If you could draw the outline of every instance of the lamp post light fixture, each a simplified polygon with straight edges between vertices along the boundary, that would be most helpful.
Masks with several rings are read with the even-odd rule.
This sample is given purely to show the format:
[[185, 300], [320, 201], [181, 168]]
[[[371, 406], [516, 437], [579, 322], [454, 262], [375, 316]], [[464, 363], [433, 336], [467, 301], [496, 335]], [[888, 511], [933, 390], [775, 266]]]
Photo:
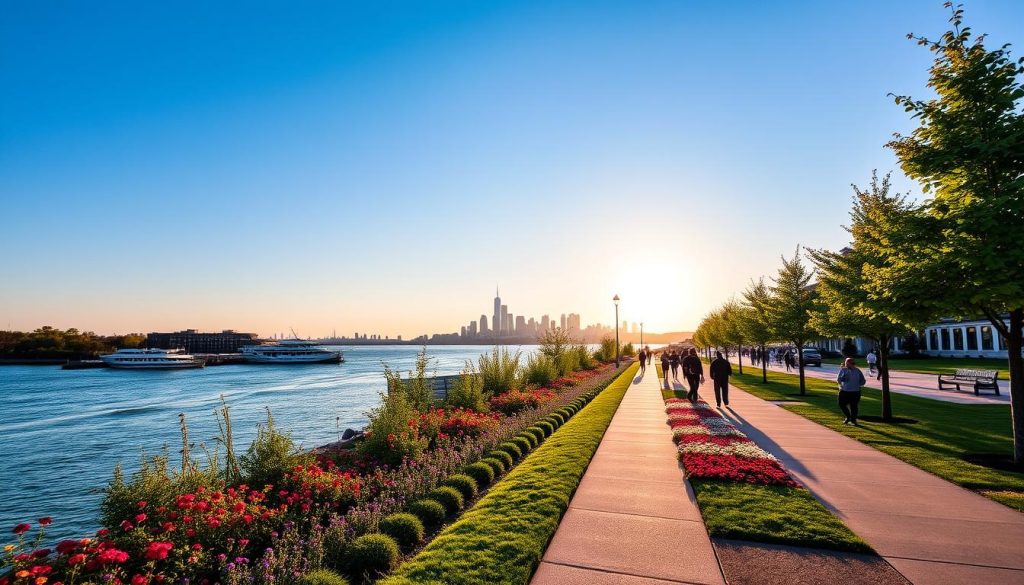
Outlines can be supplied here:
[[615, 305], [615, 312], [616, 334], [616, 368], [618, 368], [620, 364], [620, 356], [619, 333], [619, 324], [618, 307], [620, 299], [617, 293], [612, 299]]
[[644, 325], [642, 321], [640, 323], [640, 347], [642, 348], [644, 347], [643, 338], [643, 329]]

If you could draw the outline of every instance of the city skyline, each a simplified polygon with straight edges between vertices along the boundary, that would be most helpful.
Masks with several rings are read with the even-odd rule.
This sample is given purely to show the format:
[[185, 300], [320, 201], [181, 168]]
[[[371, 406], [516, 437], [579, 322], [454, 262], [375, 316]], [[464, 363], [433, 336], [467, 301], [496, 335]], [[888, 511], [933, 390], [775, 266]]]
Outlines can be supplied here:
[[[614, 321], [613, 294], [621, 296], [620, 320], [643, 322], [650, 331], [689, 331], [723, 298], [772, 270], [799, 245], [836, 250], [846, 245], [851, 183], [865, 185], [873, 169], [894, 170], [894, 188], [920, 198], [920, 190], [900, 173], [885, 141], [915, 125], [889, 94], [921, 94], [931, 56], [904, 36], [942, 34], [948, 15], [939, 2], [824, 4], [803, 0], [779, 6], [752, 2], [694, 5], [669, 2], [459, 3], [299, 6], [283, 11], [258, 2], [242, 12], [227, 6], [107, 3], [53, 7], [30, 3], [11, 4], [0, 24], [0, 55], [0, 81], [0, 203], [4, 212], [0, 247], [7, 252], [0, 280], [0, 327], [27, 331], [45, 325], [108, 334], [185, 328], [277, 332], [375, 331], [409, 338], [494, 312], [478, 306], [485, 283], [500, 282], [507, 298], [521, 299], [513, 314], [538, 316], [562, 306], [599, 323]], [[1020, 41], [1024, 4], [1009, 0], [968, 3], [972, 25], [996, 44]]]

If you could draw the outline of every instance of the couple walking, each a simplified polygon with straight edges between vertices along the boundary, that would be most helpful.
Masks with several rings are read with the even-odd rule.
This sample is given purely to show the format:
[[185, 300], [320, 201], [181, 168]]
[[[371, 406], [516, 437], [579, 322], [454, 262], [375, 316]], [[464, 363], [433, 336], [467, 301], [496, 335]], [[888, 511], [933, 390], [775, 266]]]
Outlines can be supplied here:
[[[674, 352], [667, 352], [662, 354], [662, 366], [665, 379], [665, 388], [669, 388], [669, 376], [670, 368], [673, 378], [677, 379], [677, 367], [682, 366], [683, 375], [689, 387], [687, 398], [691, 401], [699, 400], [698, 387], [705, 382], [703, 365], [695, 349], [691, 348], [688, 352], [683, 349], [678, 355]], [[728, 407], [728, 377], [732, 374], [731, 366], [727, 360], [723, 359], [720, 352], [716, 352], [717, 358], [710, 364], [709, 373], [714, 383], [714, 388], [717, 406], [721, 406], [723, 401]], [[672, 363], [674, 357], [677, 363]]]

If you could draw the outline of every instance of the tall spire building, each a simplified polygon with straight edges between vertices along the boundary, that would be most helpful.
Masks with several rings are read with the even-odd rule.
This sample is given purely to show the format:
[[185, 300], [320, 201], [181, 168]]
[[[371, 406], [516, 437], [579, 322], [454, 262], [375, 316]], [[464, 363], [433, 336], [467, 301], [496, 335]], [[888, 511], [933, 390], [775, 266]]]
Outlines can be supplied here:
[[502, 308], [500, 296], [500, 290], [496, 285], [496, 296], [494, 299], [494, 312], [491, 324], [495, 335], [501, 335], [503, 331], [501, 316], [501, 308]]

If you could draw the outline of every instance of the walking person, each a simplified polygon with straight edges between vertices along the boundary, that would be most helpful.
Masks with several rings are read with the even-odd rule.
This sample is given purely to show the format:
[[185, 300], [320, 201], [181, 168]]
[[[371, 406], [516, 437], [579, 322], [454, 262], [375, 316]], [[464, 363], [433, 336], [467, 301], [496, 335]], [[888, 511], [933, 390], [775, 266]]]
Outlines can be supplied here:
[[669, 359], [667, 350], [661, 353], [661, 364], [664, 382], [665, 389], [670, 389], [669, 376]]
[[869, 373], [873, 375], [876, 374], [877, 356], [874, 350], [872, 348], [866, 356], [866, 360], [869, 368]]
[[650, 365], [652, 360], [652, 352], [649, 346], [645, 345], [644, 348], [645, 351], [647, 356], [647, 364]]
[[674, 379], [678, 380], [678, 368], [680, 364], [680, 354], [672, 350], [669, 354], [669, 358], [672, 376]]
[[703, 366], [701, 361], [695, 349], [691, 348], [689, 351], [689, 355], [684, 358], [683, 363], [683, 367], [684, 375], [689, 385], [688, 399], [695, 402], [699, 398], [698, 393], [698, 387], [704, 381]]
[[648, 362], [648, 357], [647, 352], [643, 349], [641, 349], [638, 355], [639, 362], [640, 366], [640, 372], [641, 378], [645, 374], [647, 362]]
[[792, 351], [787, 350], [784, 356], [784, 360], [787, 374], [789, 373], [794, 364], [794, 359]]
[[723, 358], [721, 352], [716, 351], [716, 359], [712, 361], [709, 367], [709, 374], [713, 381], [716, 404], [720, 409], [723, 402], [728, 407], [729, 403], [728, 394], [728, 380], [732, 373], [731, 365], [729, 361]]
[[866, 380], [861, 370], [855, 366], [854, 358], [846, 358], [843, 366], [838, 373], [837, 380], [839, 387], [838, 403], [845, 416], [844, 424], [850, 424], [857, 425], [858, 409], [862, 387], [866, 384]]

